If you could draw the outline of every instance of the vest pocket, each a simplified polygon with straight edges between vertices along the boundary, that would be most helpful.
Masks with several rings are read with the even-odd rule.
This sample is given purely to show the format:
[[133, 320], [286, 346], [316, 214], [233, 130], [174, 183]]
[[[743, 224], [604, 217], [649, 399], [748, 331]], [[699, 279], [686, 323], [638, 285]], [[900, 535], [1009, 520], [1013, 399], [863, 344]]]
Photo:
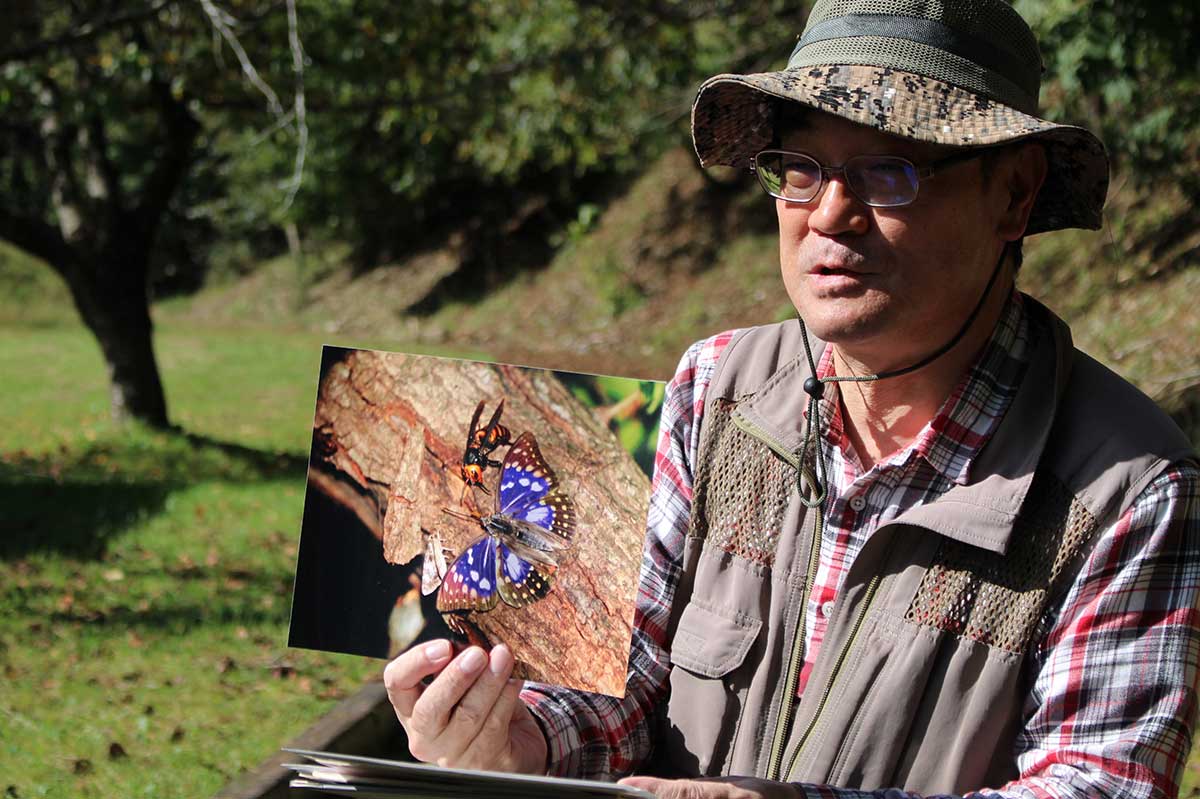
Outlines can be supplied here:
[[715, 608], [692, 602], [683, 610], [671, 646], [671, 686], [665, 743], [669, 758], [684, 777], [720, 774], [734, 741], [750, 676], [735, 674], [758, 637], [763, 621], [729, 609]]
[[731, 610], [714, 610], [693, 602], [684, 609], [671, 647], [671, 660], [673, 665], [680, 666], [703, 677], [721, 678], [742, 663], [762, 625], [762, 621]]

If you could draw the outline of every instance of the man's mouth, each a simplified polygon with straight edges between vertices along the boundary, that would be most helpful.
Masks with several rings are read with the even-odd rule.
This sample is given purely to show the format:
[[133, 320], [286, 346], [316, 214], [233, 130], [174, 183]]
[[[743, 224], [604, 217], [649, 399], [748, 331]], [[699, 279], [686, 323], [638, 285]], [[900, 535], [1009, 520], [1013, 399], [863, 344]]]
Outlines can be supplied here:
[[819, 276], [837, 276], [858, 277], [866, 274], [858, 270], [845, 267], [826, 265], [818, 265], [809, 270], [809, 274]]

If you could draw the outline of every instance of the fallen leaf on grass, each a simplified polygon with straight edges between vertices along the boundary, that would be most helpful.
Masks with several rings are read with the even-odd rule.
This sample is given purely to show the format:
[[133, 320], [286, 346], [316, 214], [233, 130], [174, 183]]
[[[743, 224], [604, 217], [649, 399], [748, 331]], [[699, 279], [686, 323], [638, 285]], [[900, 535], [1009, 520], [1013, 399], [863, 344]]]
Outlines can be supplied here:
[[123, 570], [116, 568], [112, 568], [104, 571], [102, 574], [103, 579], [109, 582], [117, 582], [122, 581], [125, 577]]

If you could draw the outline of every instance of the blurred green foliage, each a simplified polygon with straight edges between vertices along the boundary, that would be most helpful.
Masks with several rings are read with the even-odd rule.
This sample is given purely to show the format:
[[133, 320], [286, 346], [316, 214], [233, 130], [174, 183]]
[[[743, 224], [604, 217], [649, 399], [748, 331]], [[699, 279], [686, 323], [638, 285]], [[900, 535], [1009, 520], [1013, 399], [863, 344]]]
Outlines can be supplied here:
[[1195, 168], [1200, 152], [1200, 52], [1196, 47], [1196, 35], [1200, 28], [1200, 4], [1175, 0], [1151, 3], [1130, 3], [1117, 0], [1016, 0], [1015, 6], [1037, 31], [1047, 69], [1042, 102], [1051, 118], [1083, 124], [1099, 133], [1120, 164], [1141, 182], [1168, 181], [1180, 184], [1191, 199], [1200, 199], [1200, 177]]
[[640, 381], [629, 378], [568, 373], [559, 373], [560, 378], [578, 400], [592, 408], [604, 419], [625, 450], [630, 453], [648, 477], [652, 475], [656, 448], [659, 418], [665, 391], [665, 383], [658, 381]]

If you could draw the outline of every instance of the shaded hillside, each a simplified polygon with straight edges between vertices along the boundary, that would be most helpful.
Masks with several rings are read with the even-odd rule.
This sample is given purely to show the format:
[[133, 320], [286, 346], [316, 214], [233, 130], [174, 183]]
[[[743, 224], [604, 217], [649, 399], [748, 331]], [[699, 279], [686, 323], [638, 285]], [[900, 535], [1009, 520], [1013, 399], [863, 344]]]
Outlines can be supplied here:
[[[207, 291], [171, 311], [197, 319], [295, 325], [379, 341], [448, 345], [487, 352], [499, 360], [586, 371], [666, 379], [688, 343], [727, 328], [777, 321], [793, 313], [777, 273], [778, 256], [773, 209], [746, 175], [701, 175], [690, 152], [680, 148], [661, 156], [624, 194], [602, 209], [583, 205], [547, 268], [523, 272], [476, 303], [452, 302], [428, 317], [411, 311], [443, 275], [454, 269], [458, 245], [412, 255], [408, 260], [355, 277], [338, 263], [335, 250], [312, 285], [297, 286], [297, 275], [288, 258], [276, 259], [243, 281]], [[1193, 298], [1200, 294], [1199, 231], [1171, 223], [1182, 199], [1168, 189], [1157, 192], [1152, 202], [1116, 179], [1110, 198], [1105, 231], [1063, 231], [1029, 239], [1020, 284], [1071, 322], [1079, 346], [1130, 379], [1173, 411], [1195, 439], [1200, 439], [1200, 317], [1194, 312]]]

